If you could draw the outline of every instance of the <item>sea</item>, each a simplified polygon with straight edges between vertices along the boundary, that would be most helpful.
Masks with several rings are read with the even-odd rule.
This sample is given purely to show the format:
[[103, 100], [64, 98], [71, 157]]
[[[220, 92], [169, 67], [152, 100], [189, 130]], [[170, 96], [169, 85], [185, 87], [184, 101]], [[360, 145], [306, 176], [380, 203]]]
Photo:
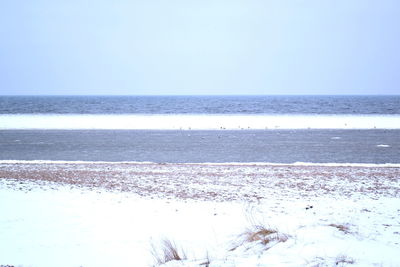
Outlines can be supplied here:
[[190, 163], [247, 163], [286, 164], [400, 164], [400, 96], [0, 96], [0, 161], [87, 161], [120, 162]]

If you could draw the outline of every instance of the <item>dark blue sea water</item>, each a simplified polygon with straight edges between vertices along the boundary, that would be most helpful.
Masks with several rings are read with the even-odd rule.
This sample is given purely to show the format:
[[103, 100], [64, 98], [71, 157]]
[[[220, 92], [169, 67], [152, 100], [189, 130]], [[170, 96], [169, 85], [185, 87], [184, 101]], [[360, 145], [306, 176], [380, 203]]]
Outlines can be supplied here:
[[0, 96], [0, 114], [126, 114], [400, 114], [400, 96]]
[[[248, 117], [249, 121], [258, 114], [289, 115], [294, 123], [300, 119], [305, 120], [310, 116], [328, 115], [342, 119], [342, 115], [353, 115], [352, 123], [356, 123], [360, 115], [362, 119], [380, 120], [380, 116], [392, 116], [390, 122], [399, 122], [400, 106], [400, 96], [64, 96], [0, 96], [0, 128], [0, 156], [0, 160], [75, 160], [98, 161], [141, 161], [164, 162], [261, 162], [284, 163], [304, 162], [325, 163], [400, 163], [400, 125], [390, 129], [345, 129], [352, 126], [345, 123], [334, 122], [344, 128], [332, 130], [311, 129], [237, 130], [117, 130], [113, 128], [106, 130], [91, 129], [81, 130], [47, 130], [46, 126], [52, 123], [47, 115], [54, 114], [62, 120], [64, 114], [113, 114], [118, 119], [124, 114], [137, 114], [141, 115], [154, 114], [197, 114], [208, 115], [215, 114], [254, 115]], [[33, 118], [22, 114], [32, 114], [39, 116], [40, 125], [35, 129], [16, 129], [1, 125], [12, 120], [19, 120], [25, 122]], [[111, 120], [105, 120], [103, 124], [108, 124]], [[75, 117], [78, 121], [84, 115]], [[180, 121], [179, 115], [174, 121]], [[302, 117], [296, 114], [307, 114]]]

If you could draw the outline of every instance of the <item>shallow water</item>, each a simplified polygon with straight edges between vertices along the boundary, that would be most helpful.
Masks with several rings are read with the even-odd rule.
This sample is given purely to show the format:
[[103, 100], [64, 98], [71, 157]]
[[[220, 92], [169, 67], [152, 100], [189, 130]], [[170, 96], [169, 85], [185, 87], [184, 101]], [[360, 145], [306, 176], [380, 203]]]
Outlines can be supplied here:
[[0, 160], [72, 160], [95, 161], [141, 161], [182, 163], [193, 162], [260, 162], [283, 163], [305, 162], [324, 163], [400, 163], [400, 130], [263, 130], [207, 131], [129, 130], [6, 130], [0, 132]]

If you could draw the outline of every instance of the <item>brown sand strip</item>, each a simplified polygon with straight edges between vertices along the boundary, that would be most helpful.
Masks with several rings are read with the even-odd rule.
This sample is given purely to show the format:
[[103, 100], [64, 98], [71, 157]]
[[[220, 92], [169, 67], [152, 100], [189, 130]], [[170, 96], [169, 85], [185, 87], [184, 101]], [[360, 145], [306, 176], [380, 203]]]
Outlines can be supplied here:
[[392, 167], [341, 167], [319, 166], [296, 166], [290, 165], [282, 166], [200, 164], [167, 164], [99, 163], [0, 163], [0, 181], [5, 179], [8, 185], [15, 188], [27, 181], [43, 184], [49, 182], [93, 189], [100, 188], [115, 191], [131, 192], [148, 197], [154, 197], [224, 201], [225, 200], [245, 200], [252, 201], [274, 197], [296, 197], [300, 198], [320, 196], [337, 196], [400, 197], [400, 168]]

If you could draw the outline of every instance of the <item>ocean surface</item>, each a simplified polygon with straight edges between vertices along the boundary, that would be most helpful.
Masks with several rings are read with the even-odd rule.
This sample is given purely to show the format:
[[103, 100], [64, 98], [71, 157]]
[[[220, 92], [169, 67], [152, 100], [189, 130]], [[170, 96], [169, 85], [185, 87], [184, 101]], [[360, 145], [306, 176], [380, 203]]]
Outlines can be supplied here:
[[331, 114], [335, 115], [340, 114], [376, 114], [381, 115], [400, 114], [400, 96], [0, 96], [0, 114]]
[[400, 96], [56, 96], [0, 96], [0, 160], [138, 161], [163, 162], [249, 162], [282, 163], [308, 162], [313, 163], [366, 163], [371, 164], [400, 163]]

